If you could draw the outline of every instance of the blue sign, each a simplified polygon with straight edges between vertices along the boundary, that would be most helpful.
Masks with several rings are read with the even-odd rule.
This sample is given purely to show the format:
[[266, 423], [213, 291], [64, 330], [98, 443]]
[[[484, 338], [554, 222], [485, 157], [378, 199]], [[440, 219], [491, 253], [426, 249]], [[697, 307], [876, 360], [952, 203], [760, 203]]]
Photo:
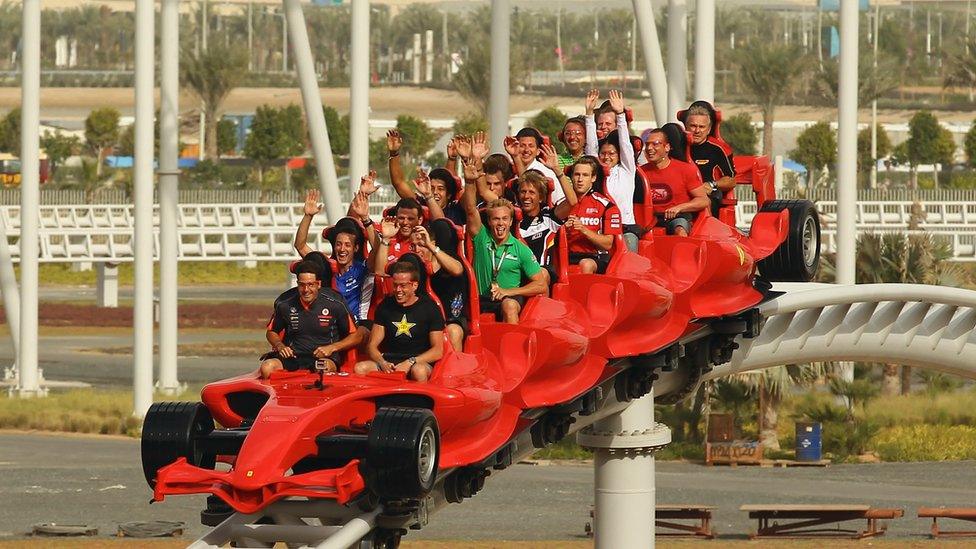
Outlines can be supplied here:
[[[819, 0], [818, 4], [821, 11], [839, 11], [840, 5], [840, 0]], [[859, 11], [867, 11], [869, 8], [869, 0], [859, 0]]]

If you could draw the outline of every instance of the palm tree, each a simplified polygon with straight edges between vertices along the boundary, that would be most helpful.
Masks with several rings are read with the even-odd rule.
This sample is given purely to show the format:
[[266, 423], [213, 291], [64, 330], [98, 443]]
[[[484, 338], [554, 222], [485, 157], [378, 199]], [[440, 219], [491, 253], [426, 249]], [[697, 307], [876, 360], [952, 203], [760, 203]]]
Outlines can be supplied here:
[[764, 449], [779, 450], [778, 427], [779, 411], [783, 398], [797, 388], [808, 386], [825, 375], [826, 367], [821, 362], [812, 364], [779, 366], [756, 372], [747, 372], [734, 376], [759, 396], [759, 440]]
[[182, 74], [185, 85], [191, 88], [203, 103], [204, 118], [206, 126], [205, 139], [206, 158], [218, 158], [217, 135], [217, 126], [223, 102], [239, 81], [247, 66], [245, 54], [239, 48], [225, 47], [221, 42], [210, 45], [208, 49], [195, 55], [185, 51], [181, 63]]
[[741, 80], [746, 87], [755, 97], [763, 112], [763, 155], [770, 156], [772, 151], [774, 114], [776, 106], [798, 86], [807, 70], [808, 64], [805, 54], [798, 46], [773, 44], [759, 40], [755, 40], [739, 50], [735, 58]]

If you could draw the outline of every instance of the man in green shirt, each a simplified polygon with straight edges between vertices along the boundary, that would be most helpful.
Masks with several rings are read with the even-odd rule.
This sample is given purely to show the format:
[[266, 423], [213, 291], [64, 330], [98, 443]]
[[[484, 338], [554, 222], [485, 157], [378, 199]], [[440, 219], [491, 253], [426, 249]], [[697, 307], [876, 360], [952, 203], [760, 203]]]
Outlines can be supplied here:
[[[548, 274], [540, 266], [531, 250], [510, 233], [515, 213], [512, 203], [504, 199], [491, 200], [486, 206], [487, 226], [482, 221], [481, 215], [476, 205], [478, 180], [485, 177], [480, 158], [474, 157], [465, 166], [464, 172], [467, 185], [462, 199], [467, 215], [467, 232], [472, 238], [474, 257], [473, 268], [479, 291], [481, 312], [493, 313], [503, 321], [509, 323], [517, 323], [522, 309], [528, 297], [545, 294], [548, 290]], [[528, 281], [523, 287], [522, 279], [527, 277]]]

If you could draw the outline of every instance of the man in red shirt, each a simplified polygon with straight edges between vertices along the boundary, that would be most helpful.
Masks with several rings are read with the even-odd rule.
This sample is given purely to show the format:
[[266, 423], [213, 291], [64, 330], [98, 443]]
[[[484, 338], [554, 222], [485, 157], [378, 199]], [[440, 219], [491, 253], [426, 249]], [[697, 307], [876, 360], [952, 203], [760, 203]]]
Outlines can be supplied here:
[[669, 154], [671, 146], [665, 133], [660, 129], [655, 129], [649, 133], [644, 153], [648, 163], [640, 167], [650, 185], [652, 202], [658, 225], [664, 225], [667, 233], [686, 237], [691, 229], [691, 223], [696, 213], [709, 207], [710, 202], [699, 171], [694, 165], [670, 158]]
[[387, 256], [387, 263], [392, 263], [405, 253], [416, 251], [413, 234], [415, 228], [423, 224], [423, 208], [414, 198], [402, 198], [396, 205], [393, 210], [394, 219], [384, 219], [381, 225], [378, 237], [370, 254], [369, 266], [372, 271], [375, 265], [375, 260], [381, 254]]
[[565, 221], [570, 264], [579, 264], [582, 273], [605, 273], [610, 257], [609, 252], [613, 245], [614, 235], [622, 234], [622, 228], [620, 211], [610, 198], [593, 189], [602, 188], [604, 176], [603, 169], [596, 157], [584, 155], [571, 166], [571, 175], [575, 196], [569, 196], [555, 208], [555, 217]]

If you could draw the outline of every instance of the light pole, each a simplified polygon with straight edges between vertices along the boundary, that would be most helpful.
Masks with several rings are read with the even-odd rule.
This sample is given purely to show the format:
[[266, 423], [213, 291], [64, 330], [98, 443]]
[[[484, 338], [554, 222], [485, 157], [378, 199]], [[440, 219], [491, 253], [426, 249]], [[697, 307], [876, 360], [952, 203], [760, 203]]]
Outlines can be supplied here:
[[368, 128], [369, 106], [369, 61], [370, 4], [368, 0], [356, 0], [351, 3], [351, 40], [350, 99], [350, 162], [349, 166], [350, 184], [354, 183], [369, 171], [369, 137]]
[[490, 145], [492, 150], [497, 151], [503, 150], [503, 140], [510, 133], [509, 124], [509, 95], [510, 25], [510, 0], [492, 0], [491, 7], [491, 37], [490, 86], [489, 116], [490, 128]]
[[715, 0], [697, 0], [696, 13], [695, 60], [695, 90], [694, 99], [714, 103], [715, 61]]
[[687, 99], [686, 95], [687, 53], [686, 43], [687, 35], [687, 7], [686, 0], [668, 0], [668, 28], [667, 32], [668, 46], [668, 64], [667, 68], [668, 88], [668, 106], [667, 121], [673, 121], [677, 111], [684, 107]]
[[652, 100], [656, 125], [660, 126], [668, 121], [668, 87], [662, 55], [651, 3], [649, 0], [633, 0], [635, 17], [640, 35], [643, 55], [645, 61], [647, 81]]

